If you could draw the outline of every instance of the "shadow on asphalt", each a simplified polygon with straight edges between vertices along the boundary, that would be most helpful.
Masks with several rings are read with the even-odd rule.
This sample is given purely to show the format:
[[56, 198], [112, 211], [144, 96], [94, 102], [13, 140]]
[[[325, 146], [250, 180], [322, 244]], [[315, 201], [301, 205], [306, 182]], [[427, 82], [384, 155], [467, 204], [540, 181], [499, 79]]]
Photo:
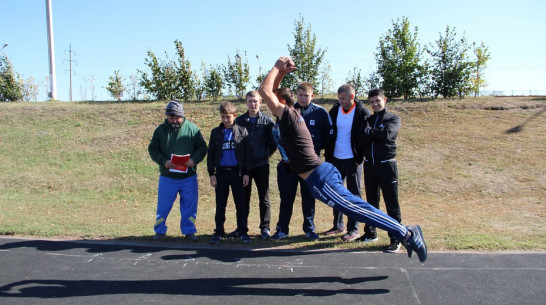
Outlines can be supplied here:
[[[52, 280], [24, 280], [0, 287], [0, 297], [52, 298], [60, 298], [85, 296], [133, 294], [189, 295], [218, 296], [241, 295], [270, 296], [293, 296], [299, 294], [307, 296], [329, 296], [339, 294], [349, 294], [364, 295], [389, 293], [389, 289], [354, 289], [350, 288], [344, 289], [322, 289], [256, 288], [260, 285], [277, 285], [338, 283], [348, 285], [355, 285], [370, 282], [387, 280], [389, 276], [362, 277], [347, 279], [333, 276], [331, 277], [263, 278], [210, 278], [163, 280], [128, 280], [124, 281], [108, 280], [82, 280], [78, 281]], [[17, 291], [17, 293], [10, 293], [10, 291]]]
[[[175, 260], [193, 258], [208, 258], [212, 260], [228, 263], [237, 262], [243, 253], [245, 258], [263, 258], [272, 256], [279, 257], [301, 256], [308, 254], [342, 252], [378, 252], [377, 248], [372, 247], [364, 248], [339, 250], [339, 249], [320, 249], [316, 250], [302, 249], [250, 248], [252, 247], [208, 246], [189, 242], [184, 243], [138, 242], [127, 242], [116, 240], [105, 240], [95, 241], [91, 240], [73, 241], [43, 240], [30, 240], [24, 241], [8, 242], [0, 245], [0, 250], [6, 250], [20, 248], [34, 248], [37, 250], [50, 252], [65, 251], [73, 249], [82, 249], [89, 253], [107, 253], [123, 251], [129, 251], [133, 253], [156, 253], [168, 250], [178, 249], [185, 250], [191, 250], [191, 254], [167, 255], [161, 257], [165, 260]], [[226, 251], [237, 252], [239, 255], [226, 255]]]

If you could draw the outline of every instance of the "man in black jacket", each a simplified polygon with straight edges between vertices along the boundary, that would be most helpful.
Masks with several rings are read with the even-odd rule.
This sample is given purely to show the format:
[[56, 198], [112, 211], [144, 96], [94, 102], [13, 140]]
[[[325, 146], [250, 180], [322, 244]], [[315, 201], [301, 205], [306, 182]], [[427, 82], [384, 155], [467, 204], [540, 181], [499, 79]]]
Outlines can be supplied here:
[[[320, 238], [315, 231], [314, 219], [315, 211], [315, 200], [305, 183], [296, 173], [290, 171], [289, 166], [290, 160], [284, 156], [277, 166], [277, 182], [281, 200], [279, 210], [279, 219], [277, 223], [276, 232], [270, 239], [280, 240], [289, 236], [289, 228], [298, 186], [300, 184], [300, 189], [302, 205], [303, 223], [302, 228], [307, 238], [311, 240], [316, 240]], [[301, 114], [311, 135], [315, 152], [320, 158], [320, 151], [326, 147], [330, 140], [332, 132], [332, 122], [327, 111], [322, 107], [312, 102], [314, 100], [313, 87], [309, 82], [304, 82], [297, 86], [297, 102], [294, 106]], [[280, 146], [278, 151], [283, 154]]]
[[[249, 133], [249, 140], [251, 147], [250, 157], [252, 165], [249, 172], [249, 183], [244, 189], [245, 202], [248, 214], [250, 210], [250, 204], [252, 185], [252, 181], [255, 181], [258, 192], [259, 204], [261, 239], [270, 239], [270, 221], [271, 215], [269, 195], [269, 175], [270, 171], [269, 164], [269, 158], [275, 151], [277, 147], [272, 135], [273, 119], [259, 110], [263, 100], [257, 91], [249, 91], [246, 96], [246, 104], [248, 111], [244, 114], [236, 118], [236, 124], [246, 128]], [[237, 230], [229, 234], [229, 236], [237, 238], [239, 234]]]
[[[382, 89], [374, 89], [369, 92], [368, 97], [374, 114], [366, 119], [366, 124], [363, 124], [358, 139], [359, 145], [363, 150], [365, 155], [364, 168], [365, 188], [367, 201], [374, 207], [379, 209], [380, 193], [381, 189], [385, 203], [387, 214], [400, 223], [402, 219], [398, 197], [398, 173], [396, 159], [396, 138], [402, 121], [398, 115], [388, 112], [385, 106], [387, 99]], [[375, 227], [366, 224], [364, 231], [364, 235], [361, 240], [367, 242], [378, 240]], [[388, 252], [397, 252], [400, 248], [400, 242], [390, 234], [390, 243], [386, 250]]]
[[249, 243], [248, 228], [247, 220], [248, 216], [244, 200], [243, 187], [248, 185], [249, 179], [248, 173], [250, 167], [249, 156], [250, 146], [247, 140], [248, 133], [246, 129], [234, 123], [236, 116], [236, 106], [229, 102], [222, 102], [219, 108], [222, 123], [211, 131], [208, 153], [207, 166], [211, 186], [215, 188], [216, 202], [215, 220], [216, 226], [215, 232], [210, 241], [211, 244], [218, 244], [223, 238], [225, 233], [224, 226], [227, 202], [229, 193], [230, 186], [236, 208], [237, 228], [238, 236], [231, 236], [239, 238], [245, 243]]
[[[369, 110], [366, 109], [363, 102], [355, 99], [355, 90], [351, 84], [344, 84], [338, 90], [338, 102], [332, 108], [329, 113], [333, 123], [334, 129], [333, 136], [325, 152], [326, 161], [332, 163], [338, 170], [346, 181], [347, 189], [356, 196], [361, 197], [361, 174], [362, 170], [363, 154], [358, 148], [357, 142], [359, 127], [370, 114]], [[359, 238], [358, 228], [358, 224], [355, 219], [348, 218], [347, 225], [347, 234], [342, 237], [343, 241], [353, 241]], [[344, 228], [343, 220], [343, 216], [341, 212], [334, 210], [333, 227], [324, 234], [331, 235], [343, 232]]]

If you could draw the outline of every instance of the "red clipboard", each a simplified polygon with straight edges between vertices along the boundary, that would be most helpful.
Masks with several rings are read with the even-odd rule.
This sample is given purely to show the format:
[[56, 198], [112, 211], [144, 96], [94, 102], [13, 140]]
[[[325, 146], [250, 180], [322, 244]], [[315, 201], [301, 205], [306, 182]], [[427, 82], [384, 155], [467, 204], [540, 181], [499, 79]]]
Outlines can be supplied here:
[[183, 173], [187, 173], [188, 169], [188, 167], [184, 164], [190, 159], [190, 155], [188, 154], [184, 155], [180, 155], [172, 154], [171, 156], [171, 160], [169, 161], [175, 165], [175, 169], [169, 169], [169, 171], [174, 172]]

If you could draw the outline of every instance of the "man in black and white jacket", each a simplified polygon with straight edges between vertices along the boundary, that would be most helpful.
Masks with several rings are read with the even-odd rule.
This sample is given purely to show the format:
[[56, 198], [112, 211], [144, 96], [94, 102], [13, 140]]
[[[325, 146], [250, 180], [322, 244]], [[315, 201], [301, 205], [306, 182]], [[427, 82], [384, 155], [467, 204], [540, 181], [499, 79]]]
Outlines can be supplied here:
[[[353, 86], [349, 84], [344, 84], [338, 88], [338, 102], [328, 111], [333, 122], [333, 135], [329, 145], [325, 151], [325, 155], [326, 161], [332, 163], [338, 170], [346, 182], [348, 191], [361, 198], [362, 163], [363, 161], [363, 153], [358, 149], [357, 140], [360, 128], [366, 118], [372, 113], [365, 107], [363, 102], [355, 99], [355, 90]], [[347, 225], [347, 233], [341, 238], [345, 241], [353, 241], [359, 238], [358, 228], [358, 224], [355, 219], [348, 218]], [[331, 235], [340, 233], [344, 231], [343, 214], [335, 210], [333, 212], [334, 219], [332, 228], [324, 233], [327, 235]]]

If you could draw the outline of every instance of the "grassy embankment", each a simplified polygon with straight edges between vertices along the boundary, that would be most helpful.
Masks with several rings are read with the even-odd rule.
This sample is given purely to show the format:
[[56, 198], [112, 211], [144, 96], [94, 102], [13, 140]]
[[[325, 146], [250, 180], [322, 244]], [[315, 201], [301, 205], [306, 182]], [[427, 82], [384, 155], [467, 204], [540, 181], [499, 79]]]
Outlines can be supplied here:
[[[521, 97], [499, 98], [468, 98], [464, 100], [396, 101], [388, 104], [389, 109], [402, 117], [402, 126], [398, 140], [399, 147], [400, 195], [404, 223], [422, 225], [430, 250], [546, 250], [546, 212], [543, 201], [546, 193], [546, 122], [544, 118], [545, 98]], [[0, 235], [68, 238], [149, 240], [153, 233], [157, 180], [157, 167], [147, 155], [147, 146], [154, 129], [163, 119], [164, 102], [144, 103], [74, 103], [53, 102], [49, 103], [0, 103]], [[291, 228], [291, 237], [280, 242], [264, 241], [254, 238], [250, 246], [261, 247], [359, 248], [363, 245], [343, 243], [339, 237], [323, 238], [317, 243], [306, 242], [301, 230], [301, 212], [297, 198]], [[214, 192], [208, 181], [205, 162], [199, 165], [200, 199], [197, 224], [202, 243], [206, 244], [214, 228]], [[212, 128], [218, 124], [217, 103], [185, 103], [186, 116], [200, 127], [207, 141]], [[272, 231], [278, 218], [279, 199], [274, 166], [279, 157], [276, 152], [271, 168]], [[329, 207], [317, 202], [316, 223], [318, 233], [331, 227], [332, 215]], [[179, 215], [177, 202], [168, 221], [170, 242], [184, 242], [178, 228]], [[258, 207], [253, 203], [249, 220], [251, 235], [258, 235]], [[226, 226], [228, 232], [235, 227], [234, 207], [230, 197]], [[373, 250], [388, 243], [387, 235], [381, 231], [379, 243], [363, 246]], [[239, 241], [225, 241], [224, 245], [240, 245]], [[238, 112], [243, 113], [244, 104], [238, 103]], [[324, 102], [323, 106], [329, 110], [332, 102]]]

